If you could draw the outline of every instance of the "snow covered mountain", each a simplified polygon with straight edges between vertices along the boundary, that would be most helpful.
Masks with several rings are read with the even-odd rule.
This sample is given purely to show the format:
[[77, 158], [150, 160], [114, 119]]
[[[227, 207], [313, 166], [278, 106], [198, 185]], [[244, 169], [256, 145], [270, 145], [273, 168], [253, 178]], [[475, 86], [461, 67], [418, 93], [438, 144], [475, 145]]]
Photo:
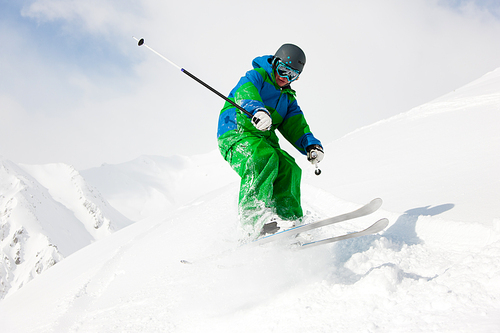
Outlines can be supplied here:
[[158, 156], [142, 156], [132, 161], [116, 165], [105, 164], [100, 167], [81, 171], [88, 183], [98, 188], [110, 204], [132, 220], [136, 221], [158, 213], [172, 211], [184, 205], [213, 190], [238, 180], [238, 176], [221, 160], [220, 154], [214, 152], [191, 157], [181, 156], [162, 157]]
[[0, 298], [19, 289], [29, 281], [66, 257], [96, 240], [108, 235], [112, 232], [132, 223], [108, 204], [95, 189], [88, 186], [78, 172], [72, 167], [62, 164], [55, 164], [39, 166], [18, 165], [6, 160], [0, 160], [0, 246], [1, 251], [0, 272]]
[[[327, 146], [325, 160], [321, 163], [322, 175], [317, 177], [304, 159], [298, 161], [304, 169], [303, 206], [312, 219], [344, 213], [378, 196], [384, 199], [384, 208], [370, 216], [311, 232], [310, 237], [317, 238], [359, 230], [382, 217], [390, 218], [390, 226], [382, 233], [301, 251], [292, 251], [276, 244], [260, 247], [238, 247], [237, 216], [238, 178], [215, 151], [204, 156], [167, 158], [144, 156], [130, 162], [82, 171], [82, 175], [117, 209], [137, 222], [79, 250], [0, 302], [0, 324], [8, 332], [394, 332], [498, 332], [500, 328], [500, 177], [500, 70], [496, 70], [470, 84], [436, 100], [397, 116], [358, 130]], [[16, 179], [10, 170], [2, 180], [2, 214], [8, 206], [6, 200]], [[62, 203], [64, 192], [34, 166], [49, 192]], [[23, 183], [29, 183], [25, 170], [10, 164], [6, 168], [24, 176]], [[194, 260], [194, 265], [180, 264], [181, 259]]]

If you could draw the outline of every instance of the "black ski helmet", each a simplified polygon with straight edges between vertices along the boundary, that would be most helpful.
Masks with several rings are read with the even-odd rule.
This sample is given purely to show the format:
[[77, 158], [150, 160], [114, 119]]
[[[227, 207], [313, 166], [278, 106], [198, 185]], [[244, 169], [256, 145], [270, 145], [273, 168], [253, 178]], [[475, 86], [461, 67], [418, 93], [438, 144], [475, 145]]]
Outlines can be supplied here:
[[274, 56], [275, 59], [278, 58], [284, 63], [297, 70], [301, 73], [306, 63], [306, 58], [305, 54], [302, 49], [297, 46], [293, 44], [283, 44], [276, 52]]

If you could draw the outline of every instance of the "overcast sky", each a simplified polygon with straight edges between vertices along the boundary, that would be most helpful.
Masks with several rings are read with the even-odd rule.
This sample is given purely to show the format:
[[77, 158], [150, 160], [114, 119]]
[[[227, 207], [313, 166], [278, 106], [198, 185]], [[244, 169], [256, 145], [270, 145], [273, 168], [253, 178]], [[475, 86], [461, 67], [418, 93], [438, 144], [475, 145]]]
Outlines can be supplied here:
[[[216, 150], [217, 117], [224, 101], [144, 47], [140, 48], [131, 36], [143, 37], [148, 45], [226, 95], [250, 67], [253, 57], [274, 53], [281, 44], [290, 42], [301, 46], [307, 55], [307, 63], [300, 80], [292, 85], [297, 91], [298, 100], [315, 135], [326, 145], [358, 128], [409, 110], [473, 81], [500, 66], [500, 6], [497, 1], [426, 0], [324, 0], [295, 1], [267, 0], [246, 1], [230, 0], [179, 0], [175, 1], [131, 0], [0, 0], [0, 156], [18, 163], [39, 164], [62, 162], [73, 165], [80, 170], [108, 163], [125, 162], [144, 154], [167, 155], [193, 155]], [[336, 152], [325, 152], [333, 159]]]

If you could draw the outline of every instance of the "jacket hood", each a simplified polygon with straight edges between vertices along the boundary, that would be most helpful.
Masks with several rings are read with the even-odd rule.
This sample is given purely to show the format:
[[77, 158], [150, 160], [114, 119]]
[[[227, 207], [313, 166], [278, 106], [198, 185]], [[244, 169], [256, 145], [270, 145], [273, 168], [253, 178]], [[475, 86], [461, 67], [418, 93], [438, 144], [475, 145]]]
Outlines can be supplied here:
[[271, 55], [267, 55], [265, 56], [260, 56], [255, 58], [252, 62], [253, 68], [263, 68], [271, 77], [272, 71], [272, 69], [271, 62], [273, 58], [273, 56]]
[[252, 63], [253, 68], [261, 68], [265, 69], [270, 75], [272, 73], [273, 69], [271, 65], [271, 61], [273, 60], [273, 56], [269, 55], [265, 56], [261, 56], [256, 58], [252, 61]]
[[[266, 55], [264, 56], [260, 56], [255, 58], [252, 62], [254, 69], [261, 68], [265, 70], [268, 74], [272, 81], [276, 86], [277, 87], [275, 76], [274, 77], [272, 66], [271, 64], [274, 57], [274, 56], [270, 55]], [[285, 86], [280, 88], [280, 89], [284, 90], [288, 90], [294, 93], [294, 91], [291, 87], [289, 83], [288, 85]]]

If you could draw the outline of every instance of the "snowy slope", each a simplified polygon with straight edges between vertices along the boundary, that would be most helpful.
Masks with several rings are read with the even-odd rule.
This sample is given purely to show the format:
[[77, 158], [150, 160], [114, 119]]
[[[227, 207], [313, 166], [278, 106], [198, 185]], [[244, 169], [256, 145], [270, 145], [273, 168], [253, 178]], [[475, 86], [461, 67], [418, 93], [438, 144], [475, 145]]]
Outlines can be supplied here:
[[490, 225], [495, 218], [500, 218], [500, 143], [500, 68], [477, 80], [438, 99], [399, 115], [358, 130], [327, 146], [328, 156], [321, 167], [325, 170], [320, 180], [311, 179], [315, 185], [347, 200], [357, 202], [376, 196], [384, 197], [386, 203], [385, 207], [394, 211], [404, 211], [417, 208], [438, 211], [435, 207], [445, 205], [446, 209], [440, 211], [441, 217], [461, 221], [484, 223]]
[[116, 165], [105, 164], [100, 167], [81, 171], [82, 175], [88, 183], [98, 188], [110, 204], [132, 220], [138, 220], [163, 211], [171, 211], [194, 200], [198, 197], [212, 190], [226, 185], [237, 180], [237, 175], [232, 173], [229, 166], [221, 161], [220, 154], [216, 152], [191, 157], [181, 156], [162, 157], [158, 156], [142, 156], [132, 161]]
[[[310, 235], [317, 238], [357, 230], [384, 216], [390, 219], [390, 226], [382, 233], [297, 252], [274, 245], [235, 249], [238, 244], [236, 203], [239, 182], [223, 161], [217, 162], [215, 152], [199, 158], [199, 167], [188, 167], [189, 173], [170, 159], [146, 157], [118, 166], [105, 166], [91, 171], [94, 185], [102, 181], [105, 194], [116, 208], [130, 206], [128, 216], [147, 217], [73, 254], [0, 303], [0, 321], [7, 332], [397, 332], [498, 332], [500, 328], [500, 217], [498, 213], [498, 143], [500, 74], [497, 70], [461, 89], [406, 113], [359, 130], [327, 146], [325, 161], [321, 163], [323, 174], [316, 178], [305, 165], [303, 193], [304, 208], [311, 217], [319, 218], [349, 211], [378, 195], [385, 199], [383, 209], [367, 217], [316, 231]], [[136, 202], [119, 193], [139, 189]], [[123, 172], [115, 181], [106, 173], [108, 168]], [[193, 265], [180, 264], [181, 259], [195, 260]], [[196, 158], [178, 159], [192, 163]]]
[[89, 188], [78, 172], [70, 166], [62, 164], [39, 166], [21, 166], [6, 160], [1, 160], [0, 165], [0, 247], [1, 254], [0, 269], [0, 298], [18, 289], [56, 263], [78, 250], [122, 227], [132, 223], [111, 207], [98, 193]]

